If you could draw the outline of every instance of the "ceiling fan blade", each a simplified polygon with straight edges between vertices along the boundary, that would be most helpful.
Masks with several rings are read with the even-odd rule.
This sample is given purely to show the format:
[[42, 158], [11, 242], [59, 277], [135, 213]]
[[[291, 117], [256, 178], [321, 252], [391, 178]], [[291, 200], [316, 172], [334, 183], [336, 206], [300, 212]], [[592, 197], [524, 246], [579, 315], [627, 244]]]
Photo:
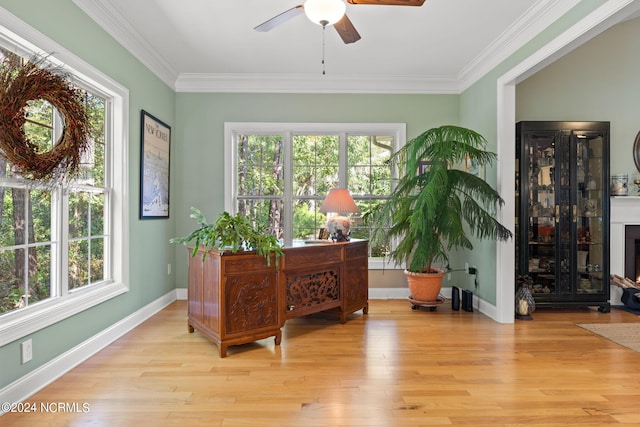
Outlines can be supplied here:
[[381, 5], [388, 5], [409, 6], [422, 6], [425, 0], [347, 0], [348, 3], [353, 4]]
[[303, 13], [304, 9], [303, 5], [298, 5], [274, 17], [255, 27], [254, 26], [254, 30], [261, 32], [267, 32], [293, 18]]
[[333, 24], [333, 25], [345, 44], [353, 43], [361, 39], [361, 37], [350, 20], [345, 14], [339, 21]]

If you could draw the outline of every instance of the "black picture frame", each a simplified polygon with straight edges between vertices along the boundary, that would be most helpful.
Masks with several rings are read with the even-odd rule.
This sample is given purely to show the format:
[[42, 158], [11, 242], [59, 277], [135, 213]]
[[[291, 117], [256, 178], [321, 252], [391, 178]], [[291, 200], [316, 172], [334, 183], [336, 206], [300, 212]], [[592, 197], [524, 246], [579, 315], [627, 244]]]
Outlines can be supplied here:
[[419, 163], [418, 174], [420, 175], [425, 173], [429, 171], [432, 165], [432, 162], [427, 160], [423, 160]]
[[318, 238], [320, 240], [328, 240], [330, 236], [330, 233], [326, 228], [322, 227], [319, 229]]
[[165, 123], [144, 110], [141, 110], [141, 140], [140, 163], [140, 188], [139, 219], [169, 219], [170, 157], [171, 127]]

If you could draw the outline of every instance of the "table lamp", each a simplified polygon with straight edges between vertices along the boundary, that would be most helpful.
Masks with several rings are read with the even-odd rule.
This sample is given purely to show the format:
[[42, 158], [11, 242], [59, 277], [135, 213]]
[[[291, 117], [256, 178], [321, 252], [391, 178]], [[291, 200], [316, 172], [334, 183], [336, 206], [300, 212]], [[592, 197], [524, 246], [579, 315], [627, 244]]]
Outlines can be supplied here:
[[[334, 188], [329, 191], [319, 210], [322, 213], [327, 214], [327, 221], [326, 228], [331, 234], [332, 240], [339, 242], [349, 240], [350, 230], [350, 218], [344, 214], [360, 212], [354, 201], [348, 189], [342, 188]], [[329, 216], [328, 213], [336, 213], [332, 216]]]

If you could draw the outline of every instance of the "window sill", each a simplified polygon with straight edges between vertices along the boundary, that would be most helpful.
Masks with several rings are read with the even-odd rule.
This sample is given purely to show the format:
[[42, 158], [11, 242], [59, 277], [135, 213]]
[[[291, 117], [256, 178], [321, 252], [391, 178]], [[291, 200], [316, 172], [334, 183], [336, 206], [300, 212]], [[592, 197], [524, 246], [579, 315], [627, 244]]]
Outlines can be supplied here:
[[61, 297], [35, 304], [29, 307], [5, 314], [0, 321], [0, 347], [24, 337], [108, 300], [129, 291], [127, 287], [123, 282], [114, 282], [114, 283], [96, 286]]
[[404, 270], [405, 267], [403, 265], [399, 265], [390, 260], [382, 258], [369, 258], [368, 266], [369, 270]]

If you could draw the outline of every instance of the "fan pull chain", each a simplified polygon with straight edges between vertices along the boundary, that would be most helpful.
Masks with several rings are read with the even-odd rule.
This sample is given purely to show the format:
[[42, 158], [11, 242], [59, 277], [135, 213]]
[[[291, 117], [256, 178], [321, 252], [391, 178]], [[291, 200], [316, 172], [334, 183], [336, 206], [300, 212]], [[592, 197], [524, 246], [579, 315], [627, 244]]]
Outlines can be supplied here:
[[327, 21], [321, 21], [322, 27], [322, 62], [321, 60], [322, 66], [322, 74], [325, 75], [325, 33], [326, 27], [328, 23]]

